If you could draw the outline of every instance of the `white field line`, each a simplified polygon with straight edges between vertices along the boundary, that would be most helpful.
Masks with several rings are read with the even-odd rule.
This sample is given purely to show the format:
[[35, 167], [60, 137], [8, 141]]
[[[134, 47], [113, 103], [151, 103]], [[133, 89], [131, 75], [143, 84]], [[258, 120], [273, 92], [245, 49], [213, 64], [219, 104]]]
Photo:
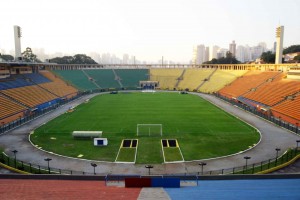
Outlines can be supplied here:
[[178, 148], [181, 155], [182, 159], [181, 161], [170, 161], [164, 163], [183, 163], [184, 161], [184, 160], [180, 147], [176, 147], [174, 148]]
[[[179, 150], [182, 158], [183, 163], [184, 161], [184, 159], [180, 146], [178, 145]], [[178, 144], [178, 141], [177, 142]]]
[[[122, 148], [123, 148], [122, 145], [124, 140], [122, 140], [122, 142], [119, 148], [119, 150], [115, 160], [115, 163], [126, 163], [124, 164], [129, 163], [131, 164], [136, 162], [137, 154], [138, 140], [139, 139], [135, 139], [137, 140], [137, 146], [135, 148], [135, 157], [133, 162], [121, 161], [117, 161], [118, 159], [119, 154]], [[132, 140], [134, 140], [133, 138]]]
[[119, 151], [117, 157], [115, 161], [115, 163], [122, 163], [127, 164], [125, 163], [130, 164], [134, 164], [135, 162], [136, 161], [131, 162], [125, 161], [117, 161], [117, 159], [119, 155], [120, 150], [124, 147], [120, 147], [122, 148], [119, 148]]
[[162, 151], [163, 155], [164, 163], [166, 163], [164, 152], [163, 143], [162, 145], [162, 141], [161, 139], [161, 143]]
[[[179, 145], [178, 145], [179, 146], [174, 148], [178, 148], [181, 156], [182, 158], [182, 160], [178, 161], [168, 161], [168, 162], [165, 160], [164, 149], [162, 142], [162, 139], [161, 141], [162, 151], [163, 153], [164, 163], [179, 163], [184, 162], [184, 158], [180, 148]], [[176, 140], [175, 138], [177, 144], [178, 144], [177, 138]], [[168, 147], [166, 148], [171, 148], [169, 147]]]
[[122, 147], [123, 141], [125, 140], [122, 140], [121, 144], [118, 151], [115, 161], [116, 162], [117, 162], [120, 151]]
[[137, 144], [135, 148], [135, 156], [134, 163], [136, 163], [137, 154], [138, 148], [138, 139], [135, 140], [137, 140]]

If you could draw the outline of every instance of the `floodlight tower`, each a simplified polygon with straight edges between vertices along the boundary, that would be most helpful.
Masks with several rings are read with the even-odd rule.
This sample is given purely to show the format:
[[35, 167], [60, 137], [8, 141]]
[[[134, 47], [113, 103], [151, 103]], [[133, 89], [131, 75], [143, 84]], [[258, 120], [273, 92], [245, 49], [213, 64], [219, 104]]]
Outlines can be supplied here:
[[21, 27], [16, 25], [14, 27], [14, 31], [15, 47], [15, 60], [20, 60], [21, 56], [22, 58], [21, 51], [21, 38], [22, 36]]
[[276, 28], [276, 53], [275, 64], [280, 64], [282, 63], [282, 59], [283, 45], [283, 38], [284, 30], [284, 26], [280, 26]]

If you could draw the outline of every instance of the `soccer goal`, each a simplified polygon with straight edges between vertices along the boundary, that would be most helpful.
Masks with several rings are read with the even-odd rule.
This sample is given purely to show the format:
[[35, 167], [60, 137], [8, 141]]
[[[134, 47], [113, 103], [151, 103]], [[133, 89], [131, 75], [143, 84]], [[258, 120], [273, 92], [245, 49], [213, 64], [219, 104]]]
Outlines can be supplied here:
[[137, 124], [137, 136], [162, 136], [162, 124]]

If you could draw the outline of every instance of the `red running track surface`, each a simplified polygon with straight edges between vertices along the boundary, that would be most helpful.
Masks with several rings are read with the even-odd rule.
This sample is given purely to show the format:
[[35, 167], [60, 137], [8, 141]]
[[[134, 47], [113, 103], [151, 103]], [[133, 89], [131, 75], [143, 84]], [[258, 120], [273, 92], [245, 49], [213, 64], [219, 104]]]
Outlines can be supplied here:
[[79, 199], [107, 199], [111, 200], [118, 199], [124, 199], [128, 200], [137, 199], [142, 188], [134, 188], [114, 187], [112, 186], [106, 187], [104, 181], [93, 181], [59, 180], [30, 180], [8, 179], [0, 179], [0, 199], [3, 200], [15, 200], [22, 199], [39, 200], [44, 199], [59, 200], [63, 199], [66, 200], [70, 199], [74, 200]]

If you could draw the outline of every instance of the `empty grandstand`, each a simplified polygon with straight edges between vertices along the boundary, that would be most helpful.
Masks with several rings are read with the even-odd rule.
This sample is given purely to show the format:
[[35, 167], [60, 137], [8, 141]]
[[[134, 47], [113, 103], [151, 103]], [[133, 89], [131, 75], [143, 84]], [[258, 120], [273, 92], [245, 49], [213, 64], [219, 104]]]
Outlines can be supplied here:
[[1, 109], [0, 116], [0, 123], [6, 123], [12, 121], [21, 117], [23, 117], [23, 112], [28, 109], [28, 108], [20, 104], [5, 96], [1, 95], [1, 92], [0, 94], [0, 111]]
[[[150, 174], [150, 170], [145, 173], [144, 166], [133, 164], [128, 167], [120, 166], [104, 162], [103, 155], [92, 159], [101, 160], [101, 168], [94, 164], [80, 159], [89, 159], [90, 147], [84, 146], [85, 152], [78, 148], [76, 143], [89, 141], [85, 140], [73, 139], [71, 134], [66, 131], [67, 126], [81, 131], [79, 124], [85, 124], [88, 131], [93, 131], [93, 123], [100, 124], [103, 120], [91, 114], [93, 112], [107, 118], [108, 114], [113, 112], [110, 106], [118, 108], [114, 112], [118, 113], [123, 110], [130, 112], [128, 102], [121, 99], [121, 95], [129, 97], [131, 92], [114, 92], [118, 95], [100, 95], [102, 99], [107, 98], [107, 104], [100, 103], [98, 107], [102, 109], [103, 105], [108, 108], [109, 113], [102, 112], [105, 110], [89, 110], [89, 105], [94, 104], [94, 95], [112, 90], [140, 90], [140, 82], [153, 82], [158, 85], [158, 90], [185, 90], [206, 93], [210, 94], [197, 94], [196, 98], [208, 96], [224, 104], [228, 107], [239, 110], [215, 97], [220, 97], [231, 103], [254, 113], [276, 124], [299, 134], [299, 124], [300, 88], [298, 79], [288, 79], [286, 71], [238, 70], [214, 68], [146, 69], [120, 69], [114, 68], [104, 69], [51, 70], [33, 70], [29, 73], [13, 74], [0, 80], [0, 134], [51, 110], [65, 114], [53, 120], [55, 125], [46, 122], [42, 127], [43, 131], [36, 129], [30, 133], [30, 141], [37, 146], [31, 148], [42, 148], [43, 150], [69, 156], [56, 150], [61, 149], [65, 152], [71, 152], [71, 157], [76, 159], [67, 161], [73, 168], [65, 170], [61, 166], [65, 165], [63, 156], [58, 162], [52, 153], [53, 160], [48, 168], [48, 173], [54, 173], [53, 168], [58, 173], [82, 174], [89, 175], [93, 166], [94, 174], [101, 175], [119, 172], [123, 174], [135, 173], [142, 174]], [[225, 126], [230, 126], [238, 132], [243, 132], [240, 127], [224, 120], [217, 120], [212, 111], [206, 112], [203, 106], [197, 113], [204, 118], [197, 120], [191, 120], [192, 112], [187, 110], [192, 103], [180, 100], [195, 95], [182, 95], [178, 92], [168, 93], [176, 95], [168, 101], [176, 104], [167, 103], [166, 110], [160, 109], [155, 111], [156, 104], [163, 104], [162, 100], [156, 103], [146, 95], [157, 96], [165, 93], [156, 92], [152, 94], [136, 93], [143, 96], [143, 100], [134, 99], [134, 101], [147, 103], [148, 114], [154, 113], [150, 120], [161, 120], [169, 110], [172, 117], [178, 115], [174, 113], [176, 107], [186, 108], [182, 111], [184, 118], [188, 123], [183, 130], [175, 129], [169, 132], [182, 131], [182, 136], [175, 138], [166, 132], [163, 133], [168, 140], [176, 140], [180, 146], [180, 159], [171, 157], [177, 148], [163, 149], [164, 159], [174, 161], [172, 168], [153, 162], [155, 170], [154, 174], [171, 174], [182, 175], [191, 174], [198, 179], [200, 162], [188, 158], [187, 149], [194, 151], [190, 155], [196, 155], [208, 151], [210, 146], [218, 146], [217, 152], [227, 152], [222, 146], [204, 142], [204, 135], [196, 142], [197, 146], [192, 146], [193, 135], [200, 135], [189, 132], [187, 127], [193, 127], [200, 126], [196, 129], [207, 129], [207, 135], [221, 133], [216, 140], [232, 141], [233, 131], [227, 132]], [[251, 164], [242, 167], [239, 163], [244, 163], [243, 156], [253, 147], [257, 151], [256, 141], [246, 145], [247, 147], [238, 151], [233, 164], [231, 156], [228, 163], [233, 165], [233, 169], [226, 166], [214, 165], [214, 160], [206, 162], [210, 170], [202, 168], [202, 174], [209, 176], [213, 173], [220, 174], [241, 173], [248, 172], [253, 174], [255, 170], [271, 165], [276, 166], [277, 162], [287, 162], [284, 156], [274, 158], [274, 147], [282, 142], [276, 143], [276, 132], [272, 130], [271, 137], [275, 136], [272, 140], [271, 152], [261, 160], [252, 154]], [[148, 136], [139, 139], [139, 152], [136, 159], [138, 164], [151, 160], [150, 156], [161, 151], [161, 146], [149, 145], [145, 148], [146, 141], [155, 139]], [[113, 132], [102, 131], [108, 139], [108, 146], [113, 146], [119, 148], [120, 141], [129, 136], [121, 134], [129, 127], [124, 126]], [[138, 151], [134, 149], [128, 149], [117, 156], [114, 151], [97, 147], [97, 151], [105, 150], [105, 154], [126, 162], [131, 159], [130, 152]], [[122, 114], [117, 117], [104, 123], [108, 126], [116, 128], [115, 124], [125, 120]], [[67, 106], [55, 109], [60, 105], [71, 99], [78, 97], [82, 93], [90, 93], [77, 101]], [[192, 189], [193, 193], [186, 192], [185, 196], [196, 198], [201, 187], [194, 185]], [[81, 109], [89, 115], [82, 115], [71, 123], [66, 122]], [[58, 126], [55, 120], [62, 120], [62, 128], [55, 130]], [[242, 144], [245, 133], [235, 138]], [[151, 153], [144, 158], [141, 153], [141, 149]], [[64, 133], [71, 138], [72, 142], [62, 139]], [[242, 114], [233, 117], [225, 113], [230, 118], [241, 118], [245, 113], [241, 111]], [[47, 145], [40, 143], [36, 143], [36, 138], [46, 141]], [[169, 196], [173, 198], [178, 194], [170, 192]], [[43, 157], [41, 163], [37, 161], [40, 166], [45, 165]], [[294, 152], [282, 147], [281, 151]], [[12, 157], [11, 149], [5, 151]], [[20, 168], [27, 161], [17, 164]], [[46, 149], [53, 144], [54, 150]], [[46, 113], [47, 120], [51, 119], [50, 115]], [[210, 126], [217, 126], [218, 132]], [[164, 132], [169, 128], [164, 124]], [[137, 104], [134, 104], [136, 110], [141, 111], [142, 109], [137, 109]], [[279, 139], [287, 140], [285, 135]], [[115, 134], [118, 138], [108, 137]], [[139, 119], [141, 114], [134, 114]], [[132, 121], [134, 117], [126, 117]], [[183, 124], [183, 119], [177, 124]], [[277, 154], [281, 148], [276, 148]], [[131, 140], [137, 139], [135, 135]], [[235, 144], [226, 146], [239, 146]], [[43, 171], [38, 173], [45, 173], [45, 167]], [[53, 136], [53, 130], [57, 135]], [[225, 139], [227, 135], [231, 139]], [[30, 170], [33, 165], [29, 164]], [[206, 193], [205, 198], [210, 196]], [[26, 125], [19, 128], [26, 128]], [[207, 120], [212, 117], [212, 121]], [[38, 170], [39, 166], [33, 170]], [[109, 176], [105, 176], [106, 181]]]
[[42, 104], [49, 102], [58, 98], [58, 97], [42, 88], [40, 86], [34, 85], [32, 86], [28, 86], [17, 88], [5, 90], [2, 90], [1, 92], [10, 97], [24, 104], [25, 105], [30, 107], [33, 108]]
[[97, 84], [100, 88], [108, 88], [113, 89], [120, 88], [122, 87], [119, 82], [120, 78], [119, 77], [115, 75], [114, 71], [111, 69], [101, 69], [97, 70], [93, 69], [88, 69], [90, 70], [83, 70], [86, 74], [90, 80], [91, 80]]
[[[140, 81], [154, 81], [157, 85], [156, 89], [167, 90], [184, 90], [201, 92], [206, 93], [216, 93], [220, 96], [240, 102], [244, 105], [250, 106], [253, 110], [263, 111], [266, 116], [284, 120], [295, 125], [299, 124], [299, 115], [298, 111], [292, 108], [298, 103], [300, 89], [297, 73], [294, 72], [297, 67], [292, 67], [293, 76], [291, 80], [287, 75], [292, 74], [287, 69], [280, 67], [283, 71], [273, 71], [280, 66], [261, 66], [255, 67], [246, 65], [236, 66], [223, 65], [211, 66], [204, 66], [197, 68], [140, 68], [119, 68], [115, 66], [106, 68], [102, 66], [98, 68], [85, 67], [81, 68], [76, 66], [67, 67], [61, 66], [49, 66], [52, 71], [46, 70], [38, 70], [37, 66], [22, 65], [10, 66], [6, 64], [1, 67], [0, 91], [1, 101], [8, 105], [1, 113], [1, 121], [7, 123], [16, 119], [10, 116], [18, 113], [18, 117], [26, 115], [34, 110], [43, 110], [49, 107], [57, 106], [63, 101], [76, 97], [80, 91], [89, 92], [116, 90], [141, 89], [139, 85]], [[264, 71], [258, 70], [252, 69], [264, 69]]]
[[184, 90], [197, 91], [198, 87], [203, 83], [209, 79], [210, 75], [212, 75], [214, 71], [215, 70], [209, 69], [186, 69], [186, 70], [179, 83], [177, 87], [180, 90]]
[[40, 84], [39, 86], [40, 86], [51, 93], [59, 97], [68, 99], [73, 97], [77, 95], [78, 90], [73, 87], [67, 83], [63, 81], [56, 76], [50, 72], [46, 71], [40, 71], [41, 74], [51, 80], [52, 82]]
[[259, 87], [255, 90], [251, 91], [244, 95], [244, 97], [264, 104], [268, 106], [273, 106], [281, 101], [282, 101], [288, 98], [292, 98], [292, 96], [296, 93], [300, 91], [300, 86], [299, 81], [286, 80], [282, 80], [280, 77], [279, 80], [275, 80], [267, 82]]
[[198, 91], [206, 93], [211, 93], [216, 92], [232, 82], [233, 81], [239, 77], [244, 75], [244, 74], [249, 71], [246, 70], [217, 70], [210, 78], [209, 80], [205, 81], [203, 85], [198, 89]]
[[93, 79], [89, 78], [84, 72], [83, 70], [54, 70], [53, 72], [59, 76], [66, 80], [70, 83], [76, 87], [80, 90], [84, 91], [87, 90], [92, 90], [100, 88], [94, 83]]
[[139, 81], [141, 81], [148, 80], [149, 72], [149, 70], [145, 69], [115, 69], [115, 75], [120, 78], [119, 79], [124, 89], [137, 89], [139, 86]]
[[[272, 113], [274, 116], [287, 122], [289, 122], [293, 124], [297, 127], [299, 127], [300, 115], [299, 109], [300, 105], [300, 92], [297, 93], [297, 94], [286, 98], [286, 100], [277, 105], [276, 105], [271, 109]], [[299, 82], [298, 85], [300, 84]]]
[[277, 72], [269, 71], [265, 72], [259, 71], [249, 71], [244, 75], [240, 77], [236, 80], [219, 91], [220, 94], [229, 98], [237, 98], [237, 97], [257, 88], [257, 87], [278, 75], [283, 72]]
[[168, 69], [162, 68], [156, 69], [156, 68], [154, 69], [150, 69], [150, 80], [153, 81], [158, 81], [159, 83], [159, 87], [162, 89], [173, 90], [175, 87], [177, 82], [180, 81], [180, 77], [182, 74], [184, 70], [182, 69]]
[[36, 68], [29, 66], [18, 66], [14, 67], [14, 66], [2, 68], [1, 72], [11, 72], [10, 74], [0, 79], [0, 97], [1, 105], [0, 119], [1, 125], [7, 129], [10, 123], [15, 123], [15, 120], [21, 120], [26, 121], [25, 118], [29, 119], [38, 113], [42, 112], [46, 109], [52, 108], [57, 106], [63, 102], [78, 95], [78, 90], [60, 79], [48, 71], [40, 71], [40, 73], [33, 72]]

